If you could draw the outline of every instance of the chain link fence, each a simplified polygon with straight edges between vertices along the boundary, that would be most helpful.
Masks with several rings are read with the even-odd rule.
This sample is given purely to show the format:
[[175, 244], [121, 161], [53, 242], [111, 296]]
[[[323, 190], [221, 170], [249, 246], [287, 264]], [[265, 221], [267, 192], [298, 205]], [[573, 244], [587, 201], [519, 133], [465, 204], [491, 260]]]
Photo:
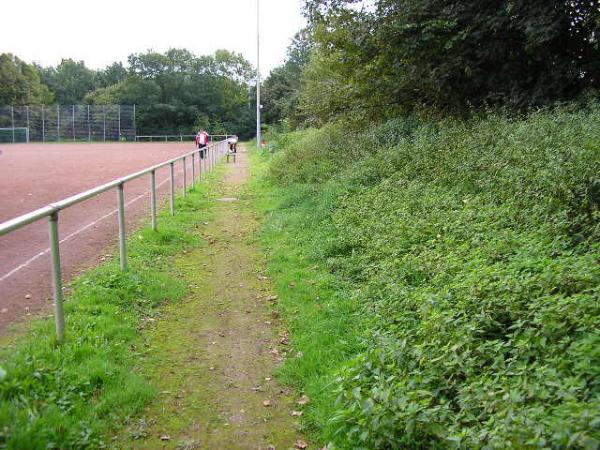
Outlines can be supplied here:
[[31, 105], [29, 106], [0, 106], [0, 143], [35, 142], [96, 141], [136, 141], [136, 105]]

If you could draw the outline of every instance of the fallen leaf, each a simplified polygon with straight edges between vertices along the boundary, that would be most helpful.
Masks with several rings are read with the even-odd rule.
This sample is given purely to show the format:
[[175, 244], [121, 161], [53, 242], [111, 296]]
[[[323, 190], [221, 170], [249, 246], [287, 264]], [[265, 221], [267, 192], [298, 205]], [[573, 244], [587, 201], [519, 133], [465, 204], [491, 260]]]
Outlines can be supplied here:
[[298, 400], [297, 404], [301, 405], [305, 405], [309, 403], [310, 402], [310, 398], [306, 395], [302, 395], [302, 397]]
[[303, 412], [301, 411], [292, 411], [291, 415], [294, 417], [299, 417], [303, 415]]
[[271, 401], [269, 400], [264, 400], [262, 403], [264, 407], [270, 407], [271, 405]]
[[294, 444], [294, 448], [301, 450], [308, 448], [308, 444], [304, 441], [303, 440], [299, 440]]
[[159, 438], [163, 441], [170, 441], [171, 437], [168, 435], [163, 435]]
[[270, 295], [272, 296], [268, 296], [267, 299], [269, 301], [274, 301], [278, 300], [278, 296], [276, 295]]

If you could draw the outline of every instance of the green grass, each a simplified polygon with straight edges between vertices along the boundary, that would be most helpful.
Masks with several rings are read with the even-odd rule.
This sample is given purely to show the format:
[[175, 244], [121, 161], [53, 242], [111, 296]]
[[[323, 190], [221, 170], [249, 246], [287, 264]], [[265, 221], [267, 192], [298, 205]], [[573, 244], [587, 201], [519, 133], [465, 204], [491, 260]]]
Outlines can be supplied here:
[[586, 110], [539, 111], [519, 120], [493, 116], [465, 121], [449, 120], [432, 124], [402, 118], [356, 131], [339, 124], [272, 137], [276, 150], [272, 159], [255, 154], [259, 190], [267, 197], [260, 206], [268, 219], [262, 237], [296, 348], [311, 357], [287, 362], [281, 372], [288, 381], [316, 397], [306, 419], [318, 439], [337, 448], [600, 448], [600, 244], [600, 107], [592, 105]]
[[253, 178], [249, 191], [255, 197], [254, 206], [266, 216], [267, 220], [260, 234], [260, 240], [267, 254], [269, 275], [273, 278], [279, 299], [278, 308], [282, 314], [286, 327], [294, 335], [293, 344], [295, 350], [302, 352], [302, 358], [290, 358], [278, 373], [279, 380], [306, 394], [312, 399], [304, 413], [304, 425], [317, 436], [319, 431], [330, 427], [329, 418], [335, 410], [336, 369], [346, 360], [364, 347], [358, 338], [363, 322], [356, 299], [349, 295], [350, 286], [336, 278], [306, 255], [306, 249], [314, 244], [315, 235], [313, 226], [319, 223], [326, 212], [316, 199], [311, 201], [310, 193], [304, 189], [282, 189], [264, 177], [271, 158], [267, 152], [252, 151], [251, 156]]
[[[200, 239], [194, 231], [197, 223], [207, 219], [204, 210], [212, 183], [202, 182], [184, 199], [178, 198], [174, 218], [163, 212], [159, 217], [159, 229], [156, 233], [147, 227], [132, 234], [128, 240], [128, 270], [121, 273], [117, 259], [91, 270], [72, 284], [72, 292], [66, 300], [66, 342], [62, 345], [56, 345], [53, 320], [37, 320], [12, 338], [5, 338], [6, 344], [0, 353], [0, 365], [6, 373], [0, 381], [0, 448], [15, 449], [66, 449], [103, 448], [111, 444], [111, 432], [119, 428], [128, 418], [137, 414], [156, 394], [155, 389], [136, 369], [138, 359], [144, 355], [141, 336], [146, 323], [160, 313], [162, 304], [180, 301], [186, 292], [186, 284], [170, 269], [171, 257], [186, 249], [199, 245]], [[221, 168], [210, 179], [218, 178]]]

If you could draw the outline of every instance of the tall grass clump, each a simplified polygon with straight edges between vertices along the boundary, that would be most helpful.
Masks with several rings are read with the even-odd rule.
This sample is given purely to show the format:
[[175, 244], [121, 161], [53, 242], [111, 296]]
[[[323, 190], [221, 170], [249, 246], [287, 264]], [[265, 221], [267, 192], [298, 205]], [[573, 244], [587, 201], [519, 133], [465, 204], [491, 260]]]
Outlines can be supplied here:
[[[336, 403], [316, 407], [307, 417], [323, 438], [338, 448], [493, 448], [600, 448], [600, 107], [594, 105], [585, 110], [556, 110], [535, 112], [524, 118], [487, 117], [461, 121], [451, 119], [434, 123], [398, 120], [354, 132], [339, 124], [298, 132], [279, 146], [269, 169], [270, 180], [279, 186], [282, 198], [297, 192], [296, 203], [274, 206], [271, 221], [284, 219], [303, 207], [307, 220], [288, 223], [287, 235], [302, 238], [302, 254], [345, 287], [344, 297], [354, 299], [358, 326], [348, 330], [360, 341], [344, 359], [333, 357], [328, 365], [329, 386], [336, 386]], [[330, 420], [322, 421], [319, 409], [328, 408]], [[310, 386], [310, 376], [297, 384]], [[305, 209], [308, 202], [321, 206]]]

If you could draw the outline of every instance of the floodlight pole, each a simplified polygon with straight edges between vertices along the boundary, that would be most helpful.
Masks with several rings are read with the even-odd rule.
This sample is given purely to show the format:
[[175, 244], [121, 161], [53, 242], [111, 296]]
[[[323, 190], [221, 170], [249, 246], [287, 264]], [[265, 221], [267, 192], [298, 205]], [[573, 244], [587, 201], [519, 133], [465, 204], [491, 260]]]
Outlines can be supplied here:
[[260, 91], [260, 84], [261, 80], [260, 73], [260, 35], [259, 31], [260, 21], [260, 0], [257, 0], [257, 60], [256, 83], [256, 110], [257, 114], [256, 135], [256, 145], [259, 150], [261, 146], [261, 106], [260, 102], [261, 98]]

